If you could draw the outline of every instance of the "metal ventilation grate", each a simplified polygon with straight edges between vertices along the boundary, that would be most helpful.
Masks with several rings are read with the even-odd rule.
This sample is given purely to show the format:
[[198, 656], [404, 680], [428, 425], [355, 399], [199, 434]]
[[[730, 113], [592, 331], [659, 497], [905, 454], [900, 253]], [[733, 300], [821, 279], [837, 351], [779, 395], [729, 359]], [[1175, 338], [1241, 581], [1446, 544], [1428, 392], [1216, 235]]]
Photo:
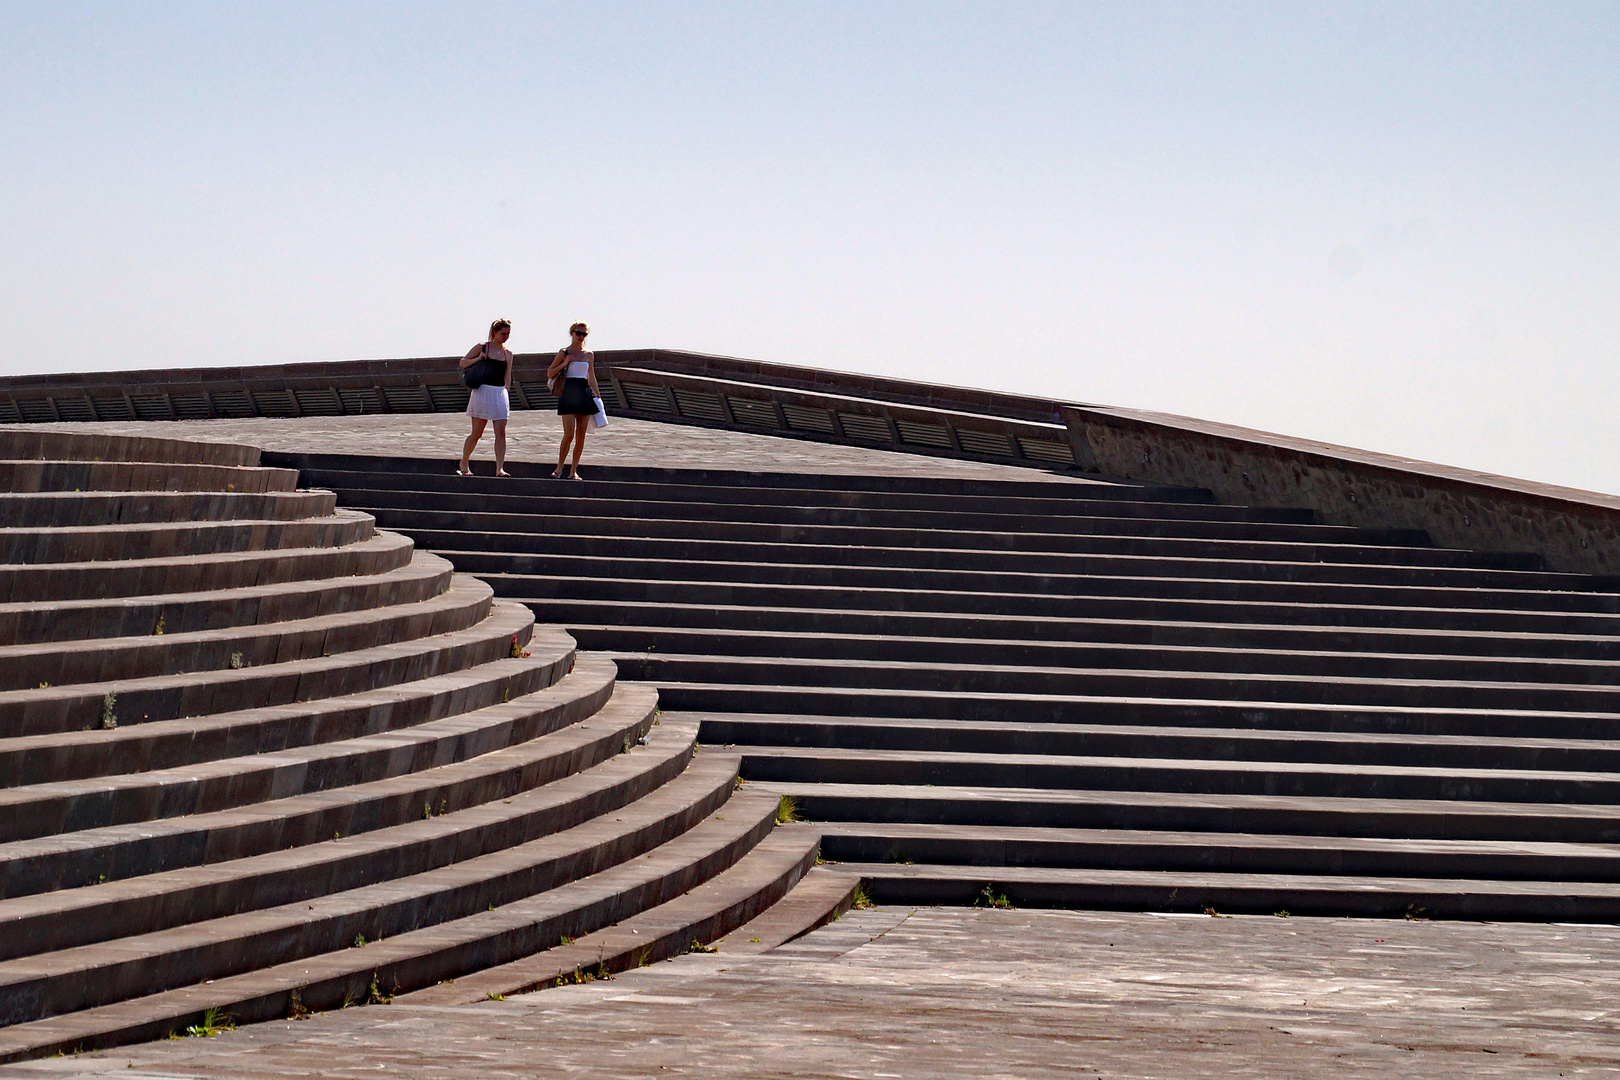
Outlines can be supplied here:
[[297, 407], [291, 390], [264, 390], [251, 392], [258, 415], [269, 417], [292, 417], [297, 415]]
[[775, 409], [771, 402], [731, 397], [729, 403], [733, 419], [740, 425], [751, 427], [774, 428], [778, 426]]
[[678, 389], [673, 390], [681, 416], [688, 418], [724, 422], [726, 417], [718, 394], [688, 389]]
[[343, 388], [338, 390], [343, 410], [346, 414], [375, 414], [385, 412], [381, 394], [376, 387], [358, 387], [356, 388]]
[[781, 406], [788, 424], [792, 429], [820, 432], [831, 434], [835, 432], [831, 414], [828, 410], [785, 403]]
[[96, 419], [90, 400], [86, 398], [54, 398], [57, 413], [62, 420], [73, 421], [92, 421]]
[[1066, 443], [1043, 439], [1019, 436], [1018, 441], [1023, 454], [1027, 459], [1069, 465], [1074, 463], [1072, 448]]
[[[248, 417], [256, 415], [253, 403], [246, 390], [214, 390], [211, 394], [217, 414], [224, 417]], [[98, 399], [98, 412], [101, 404]]]
[[294, 390], [300, 412], [305, 415], [339, 415], [344, 411], [342, 403], [336, 391], [328, 387]]
[[958, 427], [956, 432], [958, 440], [964, 452], [985, 456], [1006, 457], [1013, 456], [1012, 445], [1005, 434], [965, 429]]
[[382, 387], [389, 411], [397, 413], [422, 413], [432, 411], [430, 398], [426, 389], [420, 386], [408, 387]]
[[428, 390], [434, 410], [438, 412], [462, 412], [467, 409], [470, 398], [470, 390], [463, 385], [442, 384], [430, 386]]
[[621, 381], [620, 386], [628, 402], [629, 409], [633, 411], [665, 415], [672, 414], [676, 411], [664, 387], [647, 385]]
[[909, 444], [948, 449], [953, 448], [949, 429], [944, 425], [928, 424], [905, 420], [896, 419], [895, 423], [902, 441]]
[[22, 420], [29, 422], [48, 422], [58, 419], [53, 403], [49, 398], [17, 399], [17, 404], [20, 410]]
[[889, 442], [894, 439], [886, 419], [878, 416], [840, 412], [839, 417], [844, 433], [847, 437], [864, 441], [874, 441]]
[[170, 402], [178, 419], [206, 419], [212, 416], [213, 412], [206, 393], [193, 393], [191, 394], [170, 394]]

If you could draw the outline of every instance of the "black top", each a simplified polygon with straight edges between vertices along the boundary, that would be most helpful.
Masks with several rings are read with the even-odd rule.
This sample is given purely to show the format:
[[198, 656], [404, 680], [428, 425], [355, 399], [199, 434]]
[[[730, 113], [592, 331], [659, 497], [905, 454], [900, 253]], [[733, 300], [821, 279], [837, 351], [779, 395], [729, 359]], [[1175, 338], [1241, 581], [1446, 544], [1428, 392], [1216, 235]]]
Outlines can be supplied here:
[[482, 360], [487, 366], [488, 373], [483, 381], [484, 385], [499, 386], [504, 386], [506, 378], [507, 362], [489, 355], [487, 342], [483, 347], [484, 353]]

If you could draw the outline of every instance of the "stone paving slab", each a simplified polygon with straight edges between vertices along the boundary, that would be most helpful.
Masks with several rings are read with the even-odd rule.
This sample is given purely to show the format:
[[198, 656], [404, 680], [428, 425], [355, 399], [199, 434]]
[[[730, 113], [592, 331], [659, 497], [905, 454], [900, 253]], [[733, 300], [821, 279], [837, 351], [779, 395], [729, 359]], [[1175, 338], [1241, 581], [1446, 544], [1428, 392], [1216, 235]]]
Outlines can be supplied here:
[[604, 1077], [1169, 1078], [1611, 1076], [1620, 1071], [1620, 926], [1465, 923], [889, 907], [859, 911], [766, 955], [695, 954], [599, 982], [457, 1007], [374, 1006], [329, 1013], [301, 1022], [270, 1022], [223, 1035], [1, 1067], [0, 1080], [68, 1080], [319, 1077]]
[[[1049, 480], [1056, 482], [1090, 482], [1037, 469], [990, 464], [743, 432], [614, 417], [606, 428], [589, 432], [581, 465], [582, 475], [589, 479], [591, 464], [677, 468], [706, 467], [748, 471], [810, 471], [831, 474], [934, 476], [969, 479]], [[19, 424], [0, 425], [0, 432], [23, 429], [87, 432], [237, 443], [283, 452], [443, 457], [452, 472], [469, 428], [468, 418], [459, 414], [376, 414], [337, 417], [255, 418], [184, 421], [109, 421], [93, 423]], [[514, 412], [508, 428], [509, 461], [554, 463], [561, 435], [559, 416], [538, 410]], [[491, 469], [493, 432], [486, 430], [473, 459], [481, 472]]]

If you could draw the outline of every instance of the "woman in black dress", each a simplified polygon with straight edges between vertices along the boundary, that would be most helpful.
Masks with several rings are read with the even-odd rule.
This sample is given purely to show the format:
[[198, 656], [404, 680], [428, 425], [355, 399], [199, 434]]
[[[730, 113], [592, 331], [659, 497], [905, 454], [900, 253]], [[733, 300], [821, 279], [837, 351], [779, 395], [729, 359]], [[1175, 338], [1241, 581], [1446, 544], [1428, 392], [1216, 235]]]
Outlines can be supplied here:
[[564, 468], [572, 445], [572, 467], [566, 478], [579, 480], [578, 467], [587, 431], [592, 418], [598, 411], [596, 401], [600, 396], [594, 365], [594, 354], [584, 348], [589, 329], [585, 322], [576, 322], [570, 327], [571, 344], [559, 353], [548, 368], [548, 381], [565, 372], [566, 380], [559, 395], [558, 412], [563, 422], [563, 432], [555, 478], [565, 478]]

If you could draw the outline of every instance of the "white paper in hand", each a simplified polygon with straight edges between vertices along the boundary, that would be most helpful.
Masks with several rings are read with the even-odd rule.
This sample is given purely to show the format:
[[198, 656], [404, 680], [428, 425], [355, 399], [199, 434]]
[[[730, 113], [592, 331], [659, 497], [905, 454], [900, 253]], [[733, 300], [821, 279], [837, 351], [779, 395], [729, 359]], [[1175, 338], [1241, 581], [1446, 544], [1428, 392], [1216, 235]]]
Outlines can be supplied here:
[[597, 410], [593, 417], [594, 421], [594, 426], [598, 428], [605, 427], [609, 422], [602, 399], [598, 397], [593, 399]]

